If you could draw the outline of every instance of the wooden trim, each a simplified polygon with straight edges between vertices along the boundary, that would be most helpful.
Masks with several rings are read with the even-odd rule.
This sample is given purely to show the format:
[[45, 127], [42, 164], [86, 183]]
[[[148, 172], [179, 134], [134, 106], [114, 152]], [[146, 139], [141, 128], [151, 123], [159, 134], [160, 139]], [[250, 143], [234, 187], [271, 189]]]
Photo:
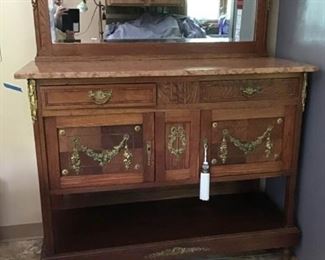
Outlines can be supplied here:
[[34, 125], [34, 131], [35, 143], [37, 162], [38, 172], [41, 203], [42, 215], [42, 219], [44, 231], [44, 246], [43, 250], [48, 254], [54, 254], [54, 240], [53, 221], [51, 211], [50, 186], [49, 173], [46, 146], [45, 122], [41, 116], [42, 112], [42, 108], [40, 106], [40, 100], [38, 95], [38, 107], [40, 107], [38, 115], [38, 119]]
[[294, 227], [290, 228], [286, 228], [266, 230], [260, 231], [226, 235], [221, 235], [179, 240], [154, 243], [132, 246], [119, 247], [108, 249], [103, 249], [67, 254], [63, 254], [51, 257], [42, 256], [42, 260], [71, 260], [106, 259], [130, 259], [130, 254], [136, 259], [144, 259], [145, 256], [168, 248], [179, 247], [191, 247], [197, 245], [204, 245], [205, 248], [211, 248], [208, 253], [209, 255], [218, 254], [240, 253], [252, 251], [262, 250], [270, 248], [270, 244], [272, 249], [295, 246], [298, 242], [299, 236], [299, 230]]
[[112, 114], [110, 115], [106, 115], [94, 116], [90, 119], [89, 116], [63, 117], [58, 117], [56, 126], [57, 128], [78, 127], [104, 126], [108, 125], [110, 126], [119, 125], [142, 124], [143, 122], [143, 118], [142, 114], [129, 114], [124, 116], [126, 117], [121, 117], [120, 115], [116, 115]]
[[267, 51], [266, 46], [267, 16], [266, 0], [258, 0], [258, 3], [255, 28], [255, 40], [251, 42], [208, 43], [152, 43], [148, 42], [118, 43], [106, 43], [82, 44], [78, 43], [58, 44], [52, 44], [51, 38], [48, 7], [47, 0], [38, 0], [34, 15], [36, 34], [36, 40], [38, 44], [37, 60], [44, 59], [53, 60], [57, 58], [59, 60], [73, 58], [74, 61], [76, 57], [98, 57], [102, 59], [110, 59], [117, 56], [133, 56], [131, 57], [150, 56], [155, 57], [159, 59], [163, 56], [183, 56], [200, 58], [209, 56], [211, 58], [213, 57], [245, 55], [250, 56], [266, 56]]

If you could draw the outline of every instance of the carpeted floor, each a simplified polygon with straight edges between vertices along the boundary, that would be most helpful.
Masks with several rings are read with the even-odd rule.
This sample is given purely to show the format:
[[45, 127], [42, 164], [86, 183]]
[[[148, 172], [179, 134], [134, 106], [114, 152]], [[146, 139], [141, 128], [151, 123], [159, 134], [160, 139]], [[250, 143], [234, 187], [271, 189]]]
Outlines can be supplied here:
[[[42, 241], [34, 239], [36, 240], [28, 240], [5, 242], [0, 242], [0, 260], [39, 260], [40, 258], [41, 249]], [[218, 257], [212, 256], [201, 258], [195, 258], [187, 257], [183, 260], [282, 260], [280, 253], [273, 252], [271, 253], [263, 253], [252, 255], [241, 256], [231, 257]]]
[[41, 252], [42, 240], [38, 239], [39, 240], [26, 240], [16, 241], [0, 242], [0, 260], [39, 260]]

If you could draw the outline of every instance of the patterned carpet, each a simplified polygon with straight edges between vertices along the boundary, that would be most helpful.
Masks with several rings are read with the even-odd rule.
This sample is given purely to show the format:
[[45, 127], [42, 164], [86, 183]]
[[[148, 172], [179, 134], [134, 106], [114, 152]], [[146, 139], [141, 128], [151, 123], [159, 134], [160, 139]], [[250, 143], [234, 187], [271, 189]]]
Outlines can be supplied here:
[[[39, 260], [40, 258], [42, 240], [24, 240], [22, 241], [0, 242], [0, 260]], [[212, 256], [201, 258], [192, 258], [188, 257], [183, 260], [282, 260], [281, 254], [276, 252], [268, 253], [258, 253], [260, 254], [242, 256], [228, 257], [218, 257]]]

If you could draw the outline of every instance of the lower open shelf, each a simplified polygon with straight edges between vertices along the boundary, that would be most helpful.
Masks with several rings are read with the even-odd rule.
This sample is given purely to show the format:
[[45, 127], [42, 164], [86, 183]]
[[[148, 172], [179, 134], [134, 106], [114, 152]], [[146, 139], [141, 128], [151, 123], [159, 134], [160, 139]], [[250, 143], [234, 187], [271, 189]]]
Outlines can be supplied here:
[[246, 194], [222, 195], [211, 197], [210, 202], [203, 202], [196, 198], [177, 199], [160, 201], [136, 203], [79, 209], [61, 210], [54, 210], [53, 215], [55, 227], [55, 241], [56, 253], [63, 253], [97, 249], [121, 247], [167, 241], [171, 241], [240, 233], [284, 229], [284, 215], [264, 193], [248, 193]]

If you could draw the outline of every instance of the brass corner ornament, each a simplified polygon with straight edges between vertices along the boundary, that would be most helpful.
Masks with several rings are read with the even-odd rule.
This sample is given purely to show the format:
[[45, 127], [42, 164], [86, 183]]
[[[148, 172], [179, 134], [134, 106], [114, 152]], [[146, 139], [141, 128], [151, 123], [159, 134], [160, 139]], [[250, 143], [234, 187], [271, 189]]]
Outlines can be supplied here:
[[308, 80], [308, 74], [306, 73], [304, 73], [304, 78], [302, 92], [302, 110], [304, 113], [305, 109], [307, 96]]
[[37, 97], [36, 84], [35, 80], [29, 79], [28, 82], [28, 95], [30, 104], [31, 116], [33, 122], [34, 124], [37, 119], [37, 108], [38, 110], [37, 101]]
[[190, 254], [202, 252], [207, 252], [211, 250], [207, 248], [197, 247], [186, 248], [184, 247], [173, 247], [175, 248], [168, 249], [155, 253], [149, 255], [144, 258], [149, 259], [153, 259], [169, 257], [177, 256], [181, 256], [186, 254]]

